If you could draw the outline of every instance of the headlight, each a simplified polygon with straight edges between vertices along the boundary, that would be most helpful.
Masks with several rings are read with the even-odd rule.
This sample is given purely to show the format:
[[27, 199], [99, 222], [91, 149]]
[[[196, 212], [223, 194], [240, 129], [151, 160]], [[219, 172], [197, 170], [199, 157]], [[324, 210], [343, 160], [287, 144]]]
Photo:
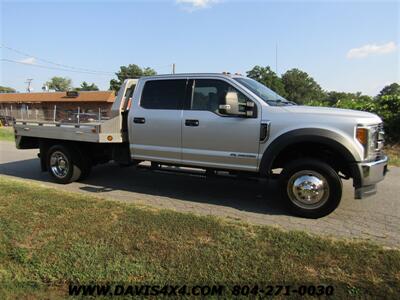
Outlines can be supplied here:
[[356, 129], [356, 138], [363, 147], [364, 149], [364, 159], [368, 160], [373, 159], [377, 156], [382, 149], [383, 148], [384, 138], [383, 124], [379, 124], [377, 125], [363, 126], [359, 125]]
[[361, 127], [357, 127], [356, 133], [356, 137], [357, 139], [366, 150], [368, 143], [368, 141], [369, 129], [367, 128]]

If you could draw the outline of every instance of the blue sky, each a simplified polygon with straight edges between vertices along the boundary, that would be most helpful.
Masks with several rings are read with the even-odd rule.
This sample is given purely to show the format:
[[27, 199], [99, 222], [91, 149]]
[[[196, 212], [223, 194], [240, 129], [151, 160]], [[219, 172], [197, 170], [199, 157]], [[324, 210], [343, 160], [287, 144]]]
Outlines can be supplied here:
[[[326, 90], [335, 90], [353, 92], [359, 91], [373, 96], [386, 84], [400, 81], [399, 60], [400, 39], [399, 2], [289, 1], [245, 1], [181, 0], [159, 1], [59, 1], [46, 2], [32, 1], [1, 1], [1, 45], [26, 53], [21, 54], [6, 48], [1, 48], [1, 72], [0, 85], [7, 85], [24, 92], [26, 78], [33, 78], [33, 91], [41, 91], [42, 84], [53, 76], [63, 76], [71, 78], [76, 87], [83, 81], [94, 82], [102, 89], [108, 89], [110, 80], [121, 65], [133, 63], [143, 67], [152, 67], [159, 73], [171, 72], [171, 64], [176, 63], [177, 72], [218, 72], [227, 71], [244, 73], [255, 65], [269, 65], [275, 70], [275, 49], [278, 44], [278, 74], [292, 68], [299, 68], [307, 72]], [[92, 74], [39, 67], [41, 66], [81, 71], [85, 69], [105, 72]], [[25, 63], [21, 64], [8, 62], [4, 59]], [[37, 58], [60, 64], [50, 64]], [[60, 65], [74, 66], [74, 70]]]

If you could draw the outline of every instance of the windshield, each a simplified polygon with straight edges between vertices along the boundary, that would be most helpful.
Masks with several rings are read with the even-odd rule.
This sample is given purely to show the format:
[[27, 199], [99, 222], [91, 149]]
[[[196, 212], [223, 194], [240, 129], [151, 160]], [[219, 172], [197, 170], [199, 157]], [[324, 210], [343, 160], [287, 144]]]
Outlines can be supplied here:
[[239, 77], [235, 78], [232, 78], [244, 86], [252, 92], [258, 96], [268, 104], [274, 106], [291, 105], [295, 105], [295, 103], [287, 100], [281, 96], [264, 85], [250, 78]]

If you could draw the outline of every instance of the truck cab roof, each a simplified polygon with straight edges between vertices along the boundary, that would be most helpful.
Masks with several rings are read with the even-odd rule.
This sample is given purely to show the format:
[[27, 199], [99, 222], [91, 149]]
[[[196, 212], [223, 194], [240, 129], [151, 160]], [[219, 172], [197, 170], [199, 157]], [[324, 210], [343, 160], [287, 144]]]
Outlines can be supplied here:
[[205, 77], [211, 77], [216, 78], [220, 77], [224, 78], [228, 77], [232, 78], [239, 77], [244, 77], [244, 76], [237, 73], [233, 74], [224, 72], [225, 73], [188, 73], [168, 74], [161, 74], [157, 75], [147, 76], [140, 77], [140, 78], [151, 79], [155, 79], [166, 78], [170, 79], [175, 78], [190, 78], [194, 77], [198, 78]]

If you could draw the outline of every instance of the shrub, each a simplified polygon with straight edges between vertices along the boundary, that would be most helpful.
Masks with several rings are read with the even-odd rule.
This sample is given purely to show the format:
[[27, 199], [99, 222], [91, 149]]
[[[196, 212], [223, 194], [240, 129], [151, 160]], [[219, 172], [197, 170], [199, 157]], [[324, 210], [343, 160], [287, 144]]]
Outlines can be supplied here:
[[376, 101], [376, 107], [375, 111], [384, 121], [385, 129], [387, 138], [389, 142], [394, 143], [400, 143], [400, 95], [387, 95], [379, 97]]
[[334, 106], [338, 108], [341, 108], [358, 110], [370, 112], [375, 112], [376, 110], [376, 105], [375, 101], [370, 98], [370, 99], [367, 100], [363, 99], [346, 99], [338, 100], [338, 101]]
[[[358, 110], [374, 113], [378, 115], [383, 119], [385, 128], [387, 141], [394, 144], [400, 142], [400, 95], [382, 95], [384, 96], [379, 96], [374, 99], [369, 97], [349, 98], [341, 99], [332, 105], [333, 107]], [[314, 101], [316, 100], [307, 102], [307, 105], [316, 106], [329, 106], [330, 103], [325, 101]]]
[[324, 107], [331, 106], [329, 102], [317, 100], [310, 100], [312, 101], [307, 101], [307, 102], [303, 104], [309, 106], [315, 106]]

